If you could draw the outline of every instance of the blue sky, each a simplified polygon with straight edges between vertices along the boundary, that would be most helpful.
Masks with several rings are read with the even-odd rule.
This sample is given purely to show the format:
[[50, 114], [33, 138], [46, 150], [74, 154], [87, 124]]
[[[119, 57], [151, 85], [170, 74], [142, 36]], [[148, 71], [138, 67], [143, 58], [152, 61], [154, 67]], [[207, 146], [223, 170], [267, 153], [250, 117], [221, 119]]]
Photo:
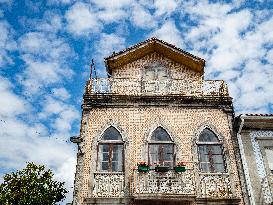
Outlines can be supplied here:
[[[1, 140], [0, 149], [0, 177], [5, 172], [23, 167], [26, 161], [32, 161], [46, 165], [56, 173], [56, 178], [65, 182], [70, 190], [73, 185], [76, 156], [76, 146], [66, 142], [70, 136], [78, 134], [81, 114], [81, 101], [85, 82], [88, 78], [90, 59], [94, 58], [99, 76], [105, 76], [103, 58], [109, 55], [114, 51], [118, 51], [148, 38], [155, 36], [206, 60], [205, 79], [223, 79], [228, 83], [230, 95], [234, 98], [235, 114], [246, 113], [273, 113], [273, 0], [263, 1], [246, 1], [242, 0], [226, 1], [214, 1], [138, 0], [88, 0], [84, 1], [64, 0], [31, 1], [27, 0], [16, 1], [8, 0], [0, 0], [0, 136]], [[67, 201], [72, 200], [70, 191]]]

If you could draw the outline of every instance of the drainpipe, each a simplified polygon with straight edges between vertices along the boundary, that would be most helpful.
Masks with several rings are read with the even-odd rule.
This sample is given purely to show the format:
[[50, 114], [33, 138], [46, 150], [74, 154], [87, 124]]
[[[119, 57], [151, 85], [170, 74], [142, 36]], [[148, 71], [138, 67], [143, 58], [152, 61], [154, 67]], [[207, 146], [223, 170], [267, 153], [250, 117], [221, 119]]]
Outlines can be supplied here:
[[253, 188], [252, 190], [251, 182], [248, 169], [247, 161], [245, 157], [245, 154], [241, 136], [241, 132], [243, 128], [244, 124], [244, 116], [240, 115], [239, 117], [240, 121], [240, 125], [237, 133], [237, 137], [240, 151], [241, 159], [242, 159], [242, 163], [244, 171], [243, 171], [246, 182], [248, 195], [249, 199], [250, 205], [256, 205], [253, 193]]

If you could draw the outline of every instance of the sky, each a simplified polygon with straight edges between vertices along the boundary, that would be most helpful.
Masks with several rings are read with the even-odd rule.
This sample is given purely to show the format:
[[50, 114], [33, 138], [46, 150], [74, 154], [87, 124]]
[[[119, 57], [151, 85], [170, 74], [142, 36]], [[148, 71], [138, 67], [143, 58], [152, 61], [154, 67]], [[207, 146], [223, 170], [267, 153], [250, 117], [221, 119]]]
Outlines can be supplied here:
[[56, 179], [66, 182], [66, 186], [70, 192], [67, 196], [66, 202], [71, 201], [76, 159], [77, 146], [68, 142], [69, 136], [78, 135], [81, 116], [81, 105], [84, 86], [89, 77], [89, 65], [92, 58], [94, 59], [99, 77], [105, 77], [104, 57], [151, 37], [155, 37], [173, 44], [182, 49], [206, 60], [205, 79], [221, 79], [227, 82], [230, 94], [233, 98], [236, 115], [243, 113], [273, 113], [273, 0], [257, 1], [240, 0], [220, 1], [194, 0], [190, 1], [160, 0], [48, 0], [41, 1], [18, 0], [0, 0], [0, 155], [0, 183], [4, 173], [22, 168], [31, 161], [45, 165], [54, 171]]

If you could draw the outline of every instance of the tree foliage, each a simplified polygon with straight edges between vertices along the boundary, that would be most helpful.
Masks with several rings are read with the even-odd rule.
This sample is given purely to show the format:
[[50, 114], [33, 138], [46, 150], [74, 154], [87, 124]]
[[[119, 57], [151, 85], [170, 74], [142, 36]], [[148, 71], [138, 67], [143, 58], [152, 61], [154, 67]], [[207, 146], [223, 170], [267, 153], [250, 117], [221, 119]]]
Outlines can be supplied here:
[[45, 170], [45, 166], [41, 165], [36, 165], [33, 163], [28, 163], [25, 169], [10, 173], [4, 175], [4, 182], [0, 186], [0, 204], [3, 205], [52, 205], [63, 200], [68, 192], [64, 187], [64, 182], [60, 182], [53, 180], [53, 174], [51, 170]]

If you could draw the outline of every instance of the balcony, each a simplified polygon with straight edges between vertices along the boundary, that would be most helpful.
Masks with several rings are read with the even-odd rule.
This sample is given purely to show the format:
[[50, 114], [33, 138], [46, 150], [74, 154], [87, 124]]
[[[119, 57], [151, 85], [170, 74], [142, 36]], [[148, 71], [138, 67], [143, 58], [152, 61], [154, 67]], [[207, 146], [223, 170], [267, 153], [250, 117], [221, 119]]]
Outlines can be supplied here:
[[118, 173], [120, 172], [114, 173], [110, 172], [107, 172], [103, 173], [94, 173], [94, 180], [93, 197], [96, 198], [120, 198], [124, 196], [124, 173]]
[[196, 194], [195, 182], [195, 178], [194, 174], [192, 170], [188, 170], [182, 173], [177, 173], [172, 170], [165, 173], [159, 173], [152, 171], [145, 173], [140, 173], [136, 170], [134, 170], [132, 181], [131, 192], [134, 198], [139, 199], [148, 199], [152, 197], [161, 197], [159, 196], [168, 197], [175, 197], [180, 196], [194, 197]]
[[[134, 170], [132, 175], [129, 180], [130, 184], [130, 191], [129, 195], [124, 193], [125, 178], [124, 173], [94, 173], [94, 184], [92, 198], [101, 199], [112, 198], [121, 199], [130, 196], [139, 201], [143, 201], [159, 199], [163, 200], [168, 199], [189, 201], [193, 201], [197, 200], [202, 201], [232, 201], [236, 202], [240, 201], [236, 196], [232, 187], [229, 175], [225, 173], [221, 174], [216, 173], [195, 173], [194, 169], [189, 169], [185, 172], [177, 173], [173, 170], [163, 173], [159, 173], [152, 170], [147, 173], [141, 173], [136, 170]], [[197, 174], [199, 179], [196, 181], [196, 175]]]
[[197, 197], [204, 198], [212, 198], [226, 199], [233, 198], [234, 196], [234, 194], [232, 192], [231, 184], [229, 175], [227, 174], [217, 174], [209, 173], [211, 174], [200, 173], [200, 177], [199, 175], [200, 181], [200, 187], [199, 189], [200, 191], [198, 195], [200, 196]]
[[93, 79], [88, 81], [86, 88], [86, 93], [93, 94], [106, 94], [129, 95], [135, 96], [146, 95], [174, 95], [197, 96], [222, 96], [229, 97], [227, 86], [224, 81], [220, 80], [209, 80], [195, 81], [191, 81], [180, 79], [175, 79], [160, 81], [156, 80], [144, 81], [140, 81], [139, 79], [127, 78], [99, 78], [97, 79]]

